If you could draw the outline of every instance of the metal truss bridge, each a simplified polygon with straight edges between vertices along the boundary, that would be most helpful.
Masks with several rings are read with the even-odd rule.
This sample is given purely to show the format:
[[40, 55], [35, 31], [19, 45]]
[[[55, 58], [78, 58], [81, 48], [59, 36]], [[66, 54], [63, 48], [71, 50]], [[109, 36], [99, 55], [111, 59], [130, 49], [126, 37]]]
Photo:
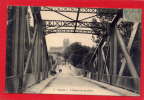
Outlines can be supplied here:
[[[8, 23], [7, 46], [7, 64], [6, 69], [7, 73], [6, 84], [7, 91], [11, 93], [22, 93], [29, 87], [34, 84], [39, 84], [41, 81], [49, 79], [50, 73], [52, 73], [51, 70], [55, 68], [55, 64], [53, 64], [52, 58], [48, 52], [47, 49], [45, 37], [47, 35], [55, 33], [55, 34], [64, 33], [75, 33], [75, 34], [79, 33], [97, 35], [98, 37], [97, 41], [93, 41], [98, 45], [92, 50], [88, 52], [93, 54], [85, 61], [89, 61], [86, 66], [93, 69], [91, 71], [87, 69], [80, 69], [84, 71], [83, 77], [94, 81], [99, 82], [102, 84], [108, 84], [115, 87], [126, 90], [130, 91], [133, 93], [139, 93], [140, 87], [139, 81], [140, 71], [138, 70], [140, 65], [133, 56], [131, 50], [135, 50], [132, 48], [138, 48], [131, 44], [138, 42], [136, 38], [140, 34], [139, 30], [140, 23], [129, 23], [122, 20], [122, 9], [118, 9], [111, 12], [112, 8], [106, 11], [108, 9], [103, 9], [104, 13], [98, 14], [102, 9], [100, 8], [78, 8], [56, 7], [9, 7]], [[57, 14], [63, 17], [68, 20], [58, 19], [60, 20], [50, 19], [43, 19], [42, 12], [52, 12]], [[124, 26], [128, 23], [131, 28], [127, 36], [126, 32], [127, 27]], [[84, 18], [80, 18], [80, 14], [94, 14]], [[33, 18], [34, 25], [30, 26], [31, 21], [30, 14], [30, 10]], [[75, 13], [75, 19], [68, 15], [68, 13]], [[103, 19], [98, 21], [92, 19], [97, 19]], [[127, 76], [125, 75], [126, 71], [128, 73]], [[107, 14], [107, 17], [103, 16]], [[127, 37], [124, 37], [126, 33]], [[59, 80], [60, 83], [63, 80]]]

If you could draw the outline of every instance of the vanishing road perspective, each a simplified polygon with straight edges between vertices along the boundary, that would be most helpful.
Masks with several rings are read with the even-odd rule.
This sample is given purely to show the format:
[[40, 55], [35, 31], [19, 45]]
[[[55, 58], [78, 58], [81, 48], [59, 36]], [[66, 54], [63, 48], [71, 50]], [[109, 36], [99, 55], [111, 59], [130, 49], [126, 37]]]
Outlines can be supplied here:
[[67, 67], [70, 65], [66, 65], [62, 67], [62, 72], [58, 74], [54, 80], [52, 80], [51, 84], [47, 85], [41, 92], [41, 93], [45, 94], [49, 93], [47, 94], [54, 94], [52, 93], [59, 94], [73, 94], [90, 95], [112, 95], [119, 96], [123, 94], [117, 93], [114, 91], [106, 89], [104, 87], [97, 83], [83, 78], [79, 76], [77, 76], [75, 71], [71, 65], [71, 69], [70, 67]]
[[6, 80], [5, 84], [7, 93], [19, 93], [46, 94], [56, 94], [79, 95], [97, 95], [120, 96], [140, 96], [140, 89], [141, 56], [141, 9], [103, 8], [83, 8], [61, 7], [43, 7], [21, 6], [8, 6], [7, 37], [6, 60]]

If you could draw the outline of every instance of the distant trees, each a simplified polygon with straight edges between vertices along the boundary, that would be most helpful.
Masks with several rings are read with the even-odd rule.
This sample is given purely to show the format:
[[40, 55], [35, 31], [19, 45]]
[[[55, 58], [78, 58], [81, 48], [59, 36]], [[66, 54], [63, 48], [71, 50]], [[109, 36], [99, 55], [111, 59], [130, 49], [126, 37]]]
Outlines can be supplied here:
[[112, 19], [112, 17], [116, 14], [117, 14], [120, 9], [108, 8], [97, 8], [97, 16], [98, 18], [106, 20], [106, 19], [110, 20], [108, 19]]
[[82, 68], [83, 59], [88, 53], [90, 49], [88, 46], [84, 46], [80, 44], [82, 43], [76, 42], [72, 44], [64, 50], [64, 54], [63, 54], [65, 59], [70, 62], [70, 63], [76, 67]]
[[83, 69], [87, 70], [91, 72], [95, 71], [96, 70], [93, 65], [93, 63], [96, 57], [96, 54], [93, 52], [95, 52], [95, 48], [93, 47], [92, 47], [89, 52], [89, 53], [86, 54], [83, 59], [83, 63], [82, 66], [83, 64]]

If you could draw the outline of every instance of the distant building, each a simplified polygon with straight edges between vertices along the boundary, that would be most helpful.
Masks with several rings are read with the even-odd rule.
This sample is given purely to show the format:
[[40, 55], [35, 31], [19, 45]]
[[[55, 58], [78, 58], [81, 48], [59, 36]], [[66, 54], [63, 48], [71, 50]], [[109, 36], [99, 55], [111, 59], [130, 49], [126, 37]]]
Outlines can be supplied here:
[[69, 44], [69, 39], [64, 39], [63, 42], [63, 46], [64, 48], [68, 47], [70, 43]]
[[57, 64], [60, 64], [64, 62], [64, 58], [61, 56], [59, 55], [62, 54], [65, 49], [65, 48], [69, 46], [69, 39], [64, 39], [63, 42], [63, 46], [59, 47], [51, 47], [48, 52], [49, 52], [49, 55], [54, 56], [52, 57], [56, 60]]
[[64, 48], [62, 47], [51, 47], [49, 51], [51, 53], [62, 53], [64, 50]]
[[69, 39], [64, 39], [63, 42], [63, 46], [61, 47], [51, 47], [49, 51], [51, 53], [63, 53], [64, 49], [69, 46]]

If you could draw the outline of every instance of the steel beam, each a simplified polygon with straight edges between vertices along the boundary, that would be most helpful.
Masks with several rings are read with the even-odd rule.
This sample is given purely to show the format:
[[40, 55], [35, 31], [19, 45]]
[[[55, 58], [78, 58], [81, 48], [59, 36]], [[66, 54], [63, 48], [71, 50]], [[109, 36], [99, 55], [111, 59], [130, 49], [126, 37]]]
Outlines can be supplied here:
[[[52, 9], [50, 8], [47, 8], [52, 10], [50, 11], [52, 11], [68, 19], [72, 21], [74, 21], [76, 20], [72, 18], [58, 11]], [[82, 20], [78, 20], [76, 21], [84, 25], [88, 28], [90, 27], [88, 26], [83, 23], [83, 18]], [[60, 26], [56, 28], [56, 29], [60, 28]]]
[[[37, 34], [35, 39], [34, 52], [34, 57], [35, 55], [34, 59], [35, 63], [34, 61], [35, 67], [35, 80], [37, 84], [38, 80], [38, 32], [36, 30], [36, 34]], [[37, 26], [38, 26], [38, 25], [37, 24]]]
[[116, 31], [116, 35], [118, 39], [118, 41], [122, 50], [123, 53], [126, 59], [128, 66], [129, 69], [131, 74], [133, 77], [134, 78], [139, 78], [138, 74], [133, 63], [128, 51], [125, 44], [123, 39], [121, 35], [118, 30], [117, 28]]
[[72, 29], [58, 29], [56, 30], [50, 29], [45, 31], [45, 35], [53, 33], [78, 33], [89, 34], [94, 34], [94, 35], [99, 33], [101, 31], [99, 30], [98, 29], [96, 34], [93, 30], [78, 30], [78, 29], [74, 32], [74, 30]]
[[41, 71], [42, 75], [42, 80], [44, 80], [45, 76], [44, 75], [45, 71], [45, 67], [44, 63], [45, 65], [44, 58], [44, 50], [43, 41], [41, 39], [41, 61], [42, 73]]
[[[18, 42], [19, 32], [19, 28], [18, 28], [20, 24], [19, 22], [20, 16], [20, 11], [19, 7], [16, 7], [15, 14], [15, 24], [14, 31], [15, 29], [14, 34], [13, 45], [12, 43], [13, 47], [13, 49], [12, 53], [13, 51], [12, 56], [12, 63], [13, 61], [12, 66], [14, 70], [13, 74], [17, 76], [18, 74], [17, 70], [18, 72]], [[15, 89], [16, 94], [18, 91], [18, 83], [19, 85], [18, 80], [17, 78], [17, 82], [16, 82], [14, 87]]]
[[107, 66], [105, 54], [103, 49], [105, 45], [105, 41], [101, 48], [101, 52], [104, 64], [104, 69], [105, 67], [104, 71], [105, 69], [107, 76], [108, 74], [107, 78], [110, 82], [109, 75], [110, 75], [109, 72], [108, 66]]
[[[132, 46], [132, 44], [134, 40], [136, 33], [136, 32], [138, 28], [139, 23], [134, 23], [132, 33], [131, 31], [131, 35], [128, 43], [127, 49], [129, 53], [130, 51], [130, 50]], [[123, 57], [123, 61], [121, 66], [120, 69], [118, 76], [122, 76], [125, 68], [126, 63], [126, 59], [124, 58]], [[120, 79], [119, 77], [117, 80], [117, 85], [119, 83]]]
[[114, 32], [114, 38], [113, 36], [114, 40], [114, 44], [113, 42], [114, 45], [113, 52], [114, 50], [113, 54], [114, 52], [113, 63], [113, 74], [114, 76], [117, 75], [117, 55], [118, 51], [117, 53], [118, 50], [117, 39], [115, 31]]
[[25, 40], [26, 26], [26, 20], [25, 22], [26, 15], [25, 17], [26, 13], [26, 7], [19, 8], [21, 9], [21, 17], [20, 15], [21, 18], [19, 28], [20, 31], [19, 32], [20, 36], [19, 34], [19, 50], [18, 55], [19, 53], [18, 57], [19, 55], [19, 60], [18, 64], [19, 68], [18, 70], [19, 74], [19, 92], [21, 93], [23, 89], [24, 83], [23, 85], [24, 81], [23, 83], [24, 74], [23, 76], [24, 66], [25, 61], [24, 63], [25, 51]]
[[41, 7], [41, 11], [51, 11], [55, 10], [53, 11], [64, 12], [72, 12], [77, 13], [78, 9], [80, 9], [80, 13], [96, 13], [97, 12], [97, 8], [77, 8], [63, 7]]
[[109, 71], [111, 76], [110, 77], [110, 84], [113, 84], [113, 76], [112, 78], [113, 72], [113, 66], [114, 52], [114, 48], [113, 50], [114, 46], [113, 43], [114, 45], [114, 40], [113, 39], [114, 35], [112, 34], [110, 38], [110, 43], [109, 41], [110, 49], [110, 58], [109, 62], [110, 60], [109, 65]]
[[[37, 24], [35, 25], [35, 28], [34, 28], [34, 34], [33, 34], [33, 38], [32, 39], [31, 45], [33, 46], [31, 47], [30, 51], [28, 52], [28, 55], [26, 60], [26, 65], [25, 65], [24, 73], [23, 74], [26, 75], [26, 72], [27, 72], [30, 63], [30, 60], [31, 60], [32, 54], [33, 53], [33, 50], [36, 42], [36, 37], [37, 37]], [[36, 57], [34, 56], [34, 59], [36, 59]], [[35, 61], [34, 63], [36, 63]], [[37, 54], [37, 53], [36, 54]], [[35, 54], [34, 54], [35, 55]]]
[[[46, 26], [46, 28], [53, 27], [75, 27], [76, 21], [72, 21], [58, 20], [43, 20], [43, 24], [44, 22], [43, 26]], [[108, 24], [104, 24], [99, 22], [83, 22], [85, 21], [81, 22], [82, 21], [78, 22], [77, 20], [77, 27], [80, 28], [95, 28], [102, 29], [102, 30], [106, 29], [107, 25]], [[94, 23], [95, 25], [96, 26], [93, 25]]]
[[42, 32], [41, 31], [41, 24], [38, 24], [38, 31], [37, 29], [38, 36], [37, 43], [38, 41], [37, 48], [37, 56], [38, 54], [37, 63], [37, 82], [40, 82], [41, 81], [40, 77], [41, 75], [40, 68], [42, 67], [41, 64], [41, 38], [42, 40], [41, 36]]
[[75, 21], [74, 32], [75, 33], [77, 26], [78, 21], [80, 12], [80, 8], [78, 8], [77, 16]]
[[31, 34], [30, 30], [29, 19], [28, 14], [27, 12], [26, 19], [27, 32], [29, 44], [31, 43], [31, 38], [30, 34]]

